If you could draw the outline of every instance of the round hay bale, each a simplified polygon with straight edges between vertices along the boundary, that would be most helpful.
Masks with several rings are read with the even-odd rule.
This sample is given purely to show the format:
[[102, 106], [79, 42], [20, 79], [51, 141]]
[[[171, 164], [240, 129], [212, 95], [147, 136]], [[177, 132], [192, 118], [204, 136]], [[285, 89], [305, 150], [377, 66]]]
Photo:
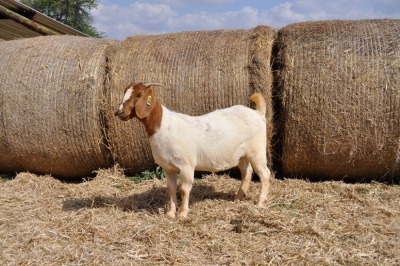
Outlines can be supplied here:
[[[225, 30], [190, 32], [149, 36], [137, 36], [129, 38], [115, 47], [115, 54], [111, 63], [111, 96], [109, 110], [109, 134], [113, 155], [116, 161], [130, 172], [139, 172], [154, 166], [148, 139], [143, 127], [138, 121], [123, 122], [111, 116], [117, 108], [122, 98], [124, 88], [133, 81], [162, 83], [163, 87], [155, 88], [158, 96], [166, 107], [175, 111], [193, 115], [201, 115], [220, 108], [224, 108], [237, 104], [250, 105], [249, 97], [256, 91], [263, 93], [268, 103], [267, 117], [268, 129], [268, 140], [272, 135], [272, 110], [271, 95], [272, 75], [270, 65], [270, 57], [275, 31], [269, 27], [261, 26], [250, 30]], [[270, 157], [270, 147], [267, 153]]]
[[302, 176], [321, 179], [346, 179], [358, 181], [371, 179], [378, 180], [392, 179], [400, 175], [400, 20], [365, 20], [361, 21], [328, 21], [293, 24], [279, 30], [277, 44], [279, 51], [278, 55], [280, 108], [280, 117], [279, 130], [282, 141], [282, 171], [284, 176]]
[[0, 171], [6, 172], [27, 171], [50, 174], [62, 177], [74, 177], [90, 175], [94, 169], [107, 166], [107, 152], [104, 143], [104, 134], [101, 115], [106, 97], [105, 93], [106, 71], [106, 49], [110, 41], [90, 38], [63, 36], [52, 36], [50, 37], [40, 37], [0, 43]]

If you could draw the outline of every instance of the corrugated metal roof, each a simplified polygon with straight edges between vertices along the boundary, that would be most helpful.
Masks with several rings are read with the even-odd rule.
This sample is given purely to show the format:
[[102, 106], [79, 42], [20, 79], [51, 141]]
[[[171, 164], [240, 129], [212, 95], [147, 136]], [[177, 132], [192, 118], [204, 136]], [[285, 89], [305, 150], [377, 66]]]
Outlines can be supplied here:
[[[0, 0], [0, 5], [7, 9], [20, 15], [32, 21], [36, 24], [46, 27], [55, 32], [54, 34], [67, 35], [88, 36], [83, 33], [74, 29], [51, 18], [19, 2], [12, 0]], [[7, 40], [12, 40], [16, 39], [34, 37], [44, 35], [18, 22], [0, 14], [0, 39]]]

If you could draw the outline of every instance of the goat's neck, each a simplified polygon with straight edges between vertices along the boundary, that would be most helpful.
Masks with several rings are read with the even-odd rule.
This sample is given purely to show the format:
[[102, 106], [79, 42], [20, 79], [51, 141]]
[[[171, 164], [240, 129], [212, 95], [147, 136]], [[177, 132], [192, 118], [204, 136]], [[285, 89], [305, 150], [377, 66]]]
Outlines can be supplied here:
[[153, 109], [148, 116], [140, 120], [144, 125], [147, 133], [150, 138], [153, 135], [157, 132], [161, 125], [162, 116], [163, 112], [161, 103], [160, 103], [157, 98], [155, 105]]

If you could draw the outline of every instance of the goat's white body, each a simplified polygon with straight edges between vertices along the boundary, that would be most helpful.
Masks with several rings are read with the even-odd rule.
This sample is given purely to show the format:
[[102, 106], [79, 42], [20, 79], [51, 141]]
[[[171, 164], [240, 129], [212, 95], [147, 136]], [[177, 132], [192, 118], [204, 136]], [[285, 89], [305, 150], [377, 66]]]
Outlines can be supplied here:
[[161, 125], [159, 129], [150, 139], [150, 143], [154, 160], [158, 164], [166, 170], [172, 170], [181, 171], [182, 167], [189, 166], [196, 170], [209, 171], [214, 172], [228, 169], [237, 166], [240, 159], [257, 149], [265, 149], [266, 145], [266, 123], [264, 115], [259, 112], [243, 106], [238, 105], [228, 108], [214, 111], [210, 113], [200, 116], [191, 116], [171, 111], [163, 106], [163, 111]]
[[271, 173], [267, 166], [266, 153], [266, 103], [264, 97], [259, 93], [253, 94], [250, 98], [256, 105], [256, 110], [237, 105], [225, 109], [217, 110], [202, 116], [191, 116], [170, 111], [159, 102], [153, 90], [149, 88], [150, 84], [134, 83], [127, 87], [121, 104], [115, 115], [124, 121], [137, 117], [144, 125], [147, 133], [150, 137], [150, 144], [155, 162], [163, 168], [167, 181], [169, 200], [168, 216], [175, 217], [177, 204], [177, 177], [179, 172], [181, 177], [180, 191], [182, 200], [178, 216], [183, 218], [187, 216], [189, 209], [189, 196], [194, 178], [194, 171], [199, 170], [215, 172], [228, 169], [236, 166], [240, 169], [242, 181], [239, 189], [234, 199], [241, 199], [245, 197], [250, 185], [253, 168], [260, 179], [260, 194], [257, 206], [263, 207], [266, 201], [269, 189]]

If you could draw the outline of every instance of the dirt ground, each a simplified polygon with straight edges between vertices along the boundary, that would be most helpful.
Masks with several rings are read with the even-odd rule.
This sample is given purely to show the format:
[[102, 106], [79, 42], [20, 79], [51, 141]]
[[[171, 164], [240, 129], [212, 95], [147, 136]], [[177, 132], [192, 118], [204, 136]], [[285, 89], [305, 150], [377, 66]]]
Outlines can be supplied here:
[[167, 202], [165, 180], [151, 180], [136, 184], [128, 180], [119, 169], [100, 170], [94, 180], [77, 183], [66, 183], [49, 176], [40, 176], [22, 172], [11, 180], [0, 179], [0, 265], [7, 265], [243, 265], [400, 265], [400, 189], [399, 185], [369, 184], [347, 184], [340, 182], [329, 182], [313, 183], [302, 180], [273, 180], [267, 209], [257, 209], [254, 204], [258, 196], [258, 183], [253, 183], [248, 198], [240, 202], [232, 202], [240, 181], [227, 176], [210, 175], [196, 180], [191, 196], [191, 209], [188, 219], [176, 221], [168, 219], [164, 214]]

